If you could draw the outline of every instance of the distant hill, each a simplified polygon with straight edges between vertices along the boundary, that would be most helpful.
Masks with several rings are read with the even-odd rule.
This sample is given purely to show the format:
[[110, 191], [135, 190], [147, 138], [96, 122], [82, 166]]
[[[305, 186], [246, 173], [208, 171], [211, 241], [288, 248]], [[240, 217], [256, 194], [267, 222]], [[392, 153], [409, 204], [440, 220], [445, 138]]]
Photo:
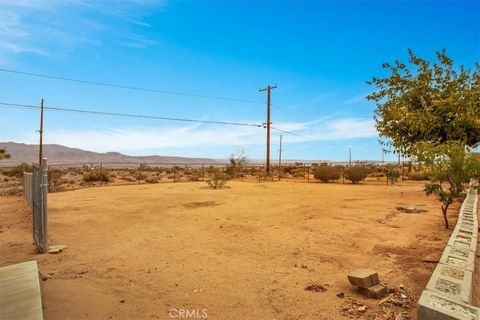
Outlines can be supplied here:
[[[46, 144], [44, 147], [44, 157], [48, 158], [50, 164], [106, 163], [107, 164], [128, 164], [126, 163], [138, 164], [142, 163], [149, 164], [157, 163], [168, 164], [204, 164], [221, 163], [221, 161], [205, 158], [195, 158], [168, 156], [160, 156], [156, 155], [146, 156], [130, 156], [115, 152], [100, 153], [54, 144]], [[5, 159], [0, 162], [2, 166], [10, 164], [38, 162], [38, 145], [9, 142], [0, 142], [0, 148], [6, 148], [11, 157], [10, 159]]]

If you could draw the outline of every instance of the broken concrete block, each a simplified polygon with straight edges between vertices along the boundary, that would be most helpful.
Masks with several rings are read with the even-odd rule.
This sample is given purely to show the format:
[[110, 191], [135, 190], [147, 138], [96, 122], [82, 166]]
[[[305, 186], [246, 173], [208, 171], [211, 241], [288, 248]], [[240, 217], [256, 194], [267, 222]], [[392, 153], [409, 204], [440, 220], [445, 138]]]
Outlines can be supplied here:
[[480, 318], [480, 309], [457, 300], [454, 300], [441, 294], [428, 290], [424, 290], [418, 302], [417, 315], [418, 320], [436, 319], [439, 320], [474, 320]]
[[57, 254], [61, 252], [68, 247], [64, 245], [51, 245], [53, 246], [49, 246], [49, 248], [48, 253], [53, 254]]
[[438, 264], [433, 273], [428, 283], [426, 288], [434, 292], [438, 292], [450, 298], [468, 303], [472, 303], [473, 286], [472, 282], [473, 276], [472, 272], [449, 266], [442, 264]]
[[387, 288], [384, 285], [380, 284], [376, 284], [368, 288], [365, 288], [359, 287], [359, 290], [361, 293], [369, 298], [380, 299], [386, 296], [387, 292]]
[[352, 272], [348, 275], [348, 279], [351, 284], [358, 287], [366, 289], [370, 287], [379, 283], [379, 277], [377, 272], [371, 269], [359, 269]]

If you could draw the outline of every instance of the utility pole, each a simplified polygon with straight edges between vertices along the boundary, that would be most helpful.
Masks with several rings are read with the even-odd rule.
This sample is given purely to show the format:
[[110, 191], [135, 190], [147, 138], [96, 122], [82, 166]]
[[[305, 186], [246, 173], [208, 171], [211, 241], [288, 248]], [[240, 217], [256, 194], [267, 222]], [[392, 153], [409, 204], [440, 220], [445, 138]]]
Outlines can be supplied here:
[[40, 116], [40, 127], [38, 133], [39, 131], [39, 168], [42, 164], [43, 150], [43, 125], [44, 107], [44, 100], [42, 97], [41, 101]]
[[282, 135], [280, 135], [279, 150], [279, 167], [281, 166], [282, 154]]
[[349, 166], [351, 166], [352, 156], [352, 152], [351, 154], [352, 149], [350, 147], [349, 149]]
[[384, 160], [385, 150], [382, 149], [382, 167], [384, 164]]
[[274, 89], [278, 87], [276, 85], [272, 86], [268, 85], [267, 88], [261, 89], [260, 88], [258, 92], [267, 91], [267, 118], [266, 127], [267, 131], [266, 146], [266, 173], [270, 173], [270, 126], [271, 122], [270, 119], [270, 115], [271, 89]]

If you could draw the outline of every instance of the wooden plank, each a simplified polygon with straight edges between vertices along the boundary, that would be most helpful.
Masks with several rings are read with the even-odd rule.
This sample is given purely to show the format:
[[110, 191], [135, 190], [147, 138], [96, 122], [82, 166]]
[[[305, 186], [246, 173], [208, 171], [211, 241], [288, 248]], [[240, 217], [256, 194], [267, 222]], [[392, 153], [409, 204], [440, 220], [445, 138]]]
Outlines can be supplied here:
[[0, 320], [43, 320], [43, 311], [41, 297], [41, 284], [38, 269], [38, 265], [36, 261], [30, 261], [0, 268]]

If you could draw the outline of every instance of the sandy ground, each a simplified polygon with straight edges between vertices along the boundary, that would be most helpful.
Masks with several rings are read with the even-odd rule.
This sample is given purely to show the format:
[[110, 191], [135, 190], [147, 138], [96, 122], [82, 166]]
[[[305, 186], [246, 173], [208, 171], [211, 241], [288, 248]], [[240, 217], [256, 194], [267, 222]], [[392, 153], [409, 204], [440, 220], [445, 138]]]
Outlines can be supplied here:
[[[391, 186], [370, 183], [361, 185], [282, 182], [259, 183], [247, 182], [231, 182], [228, 188], [213, 191], [200, 182], [99, 187], [49, 194], [49, 236], [51, 244], [64, 244], [69, 247], [60, 254], [35, 255], [32, 244], [30, 216], [21, 198], [14, 196], [0, 197], [0, 266], [35, 259], [39, 261], [41, 271], [47, 279], [44, 283], [45, 319], [173, 319], [171, 309], [196, 310], [196, 319], [208, 314], [208, 319], [230, 320], [241, 319], [385, 319], [377, 300], [363, 298], [346, 280], [347, 273], [357, 268], [368, 267], [378, 270], [382, 282], [394, 289], [402, 285], [418, 298], [435, 266], [421, 261], [423, 256], [442, 251], [450, 233], [444, 230], [438, 202], [422, 193], [423, 183], [406, 182]], [[400, 213], [395, 207], [417, 205], [429, 212], [417, 214]], [[361, 315], [347, 313], [352, 304], [368, 306]], [[327, 290], [323, 292], [306, 291], [305, 287], [313, 284], [321, 285]], [[455, 207], [450, 211], [452, 224], [457, 211]], [[411, 315], [415, 315], [414, 302], [411, 308], [405, 308]], [[346, 293], [344, 299], [337, 297], [340, 292]]]

